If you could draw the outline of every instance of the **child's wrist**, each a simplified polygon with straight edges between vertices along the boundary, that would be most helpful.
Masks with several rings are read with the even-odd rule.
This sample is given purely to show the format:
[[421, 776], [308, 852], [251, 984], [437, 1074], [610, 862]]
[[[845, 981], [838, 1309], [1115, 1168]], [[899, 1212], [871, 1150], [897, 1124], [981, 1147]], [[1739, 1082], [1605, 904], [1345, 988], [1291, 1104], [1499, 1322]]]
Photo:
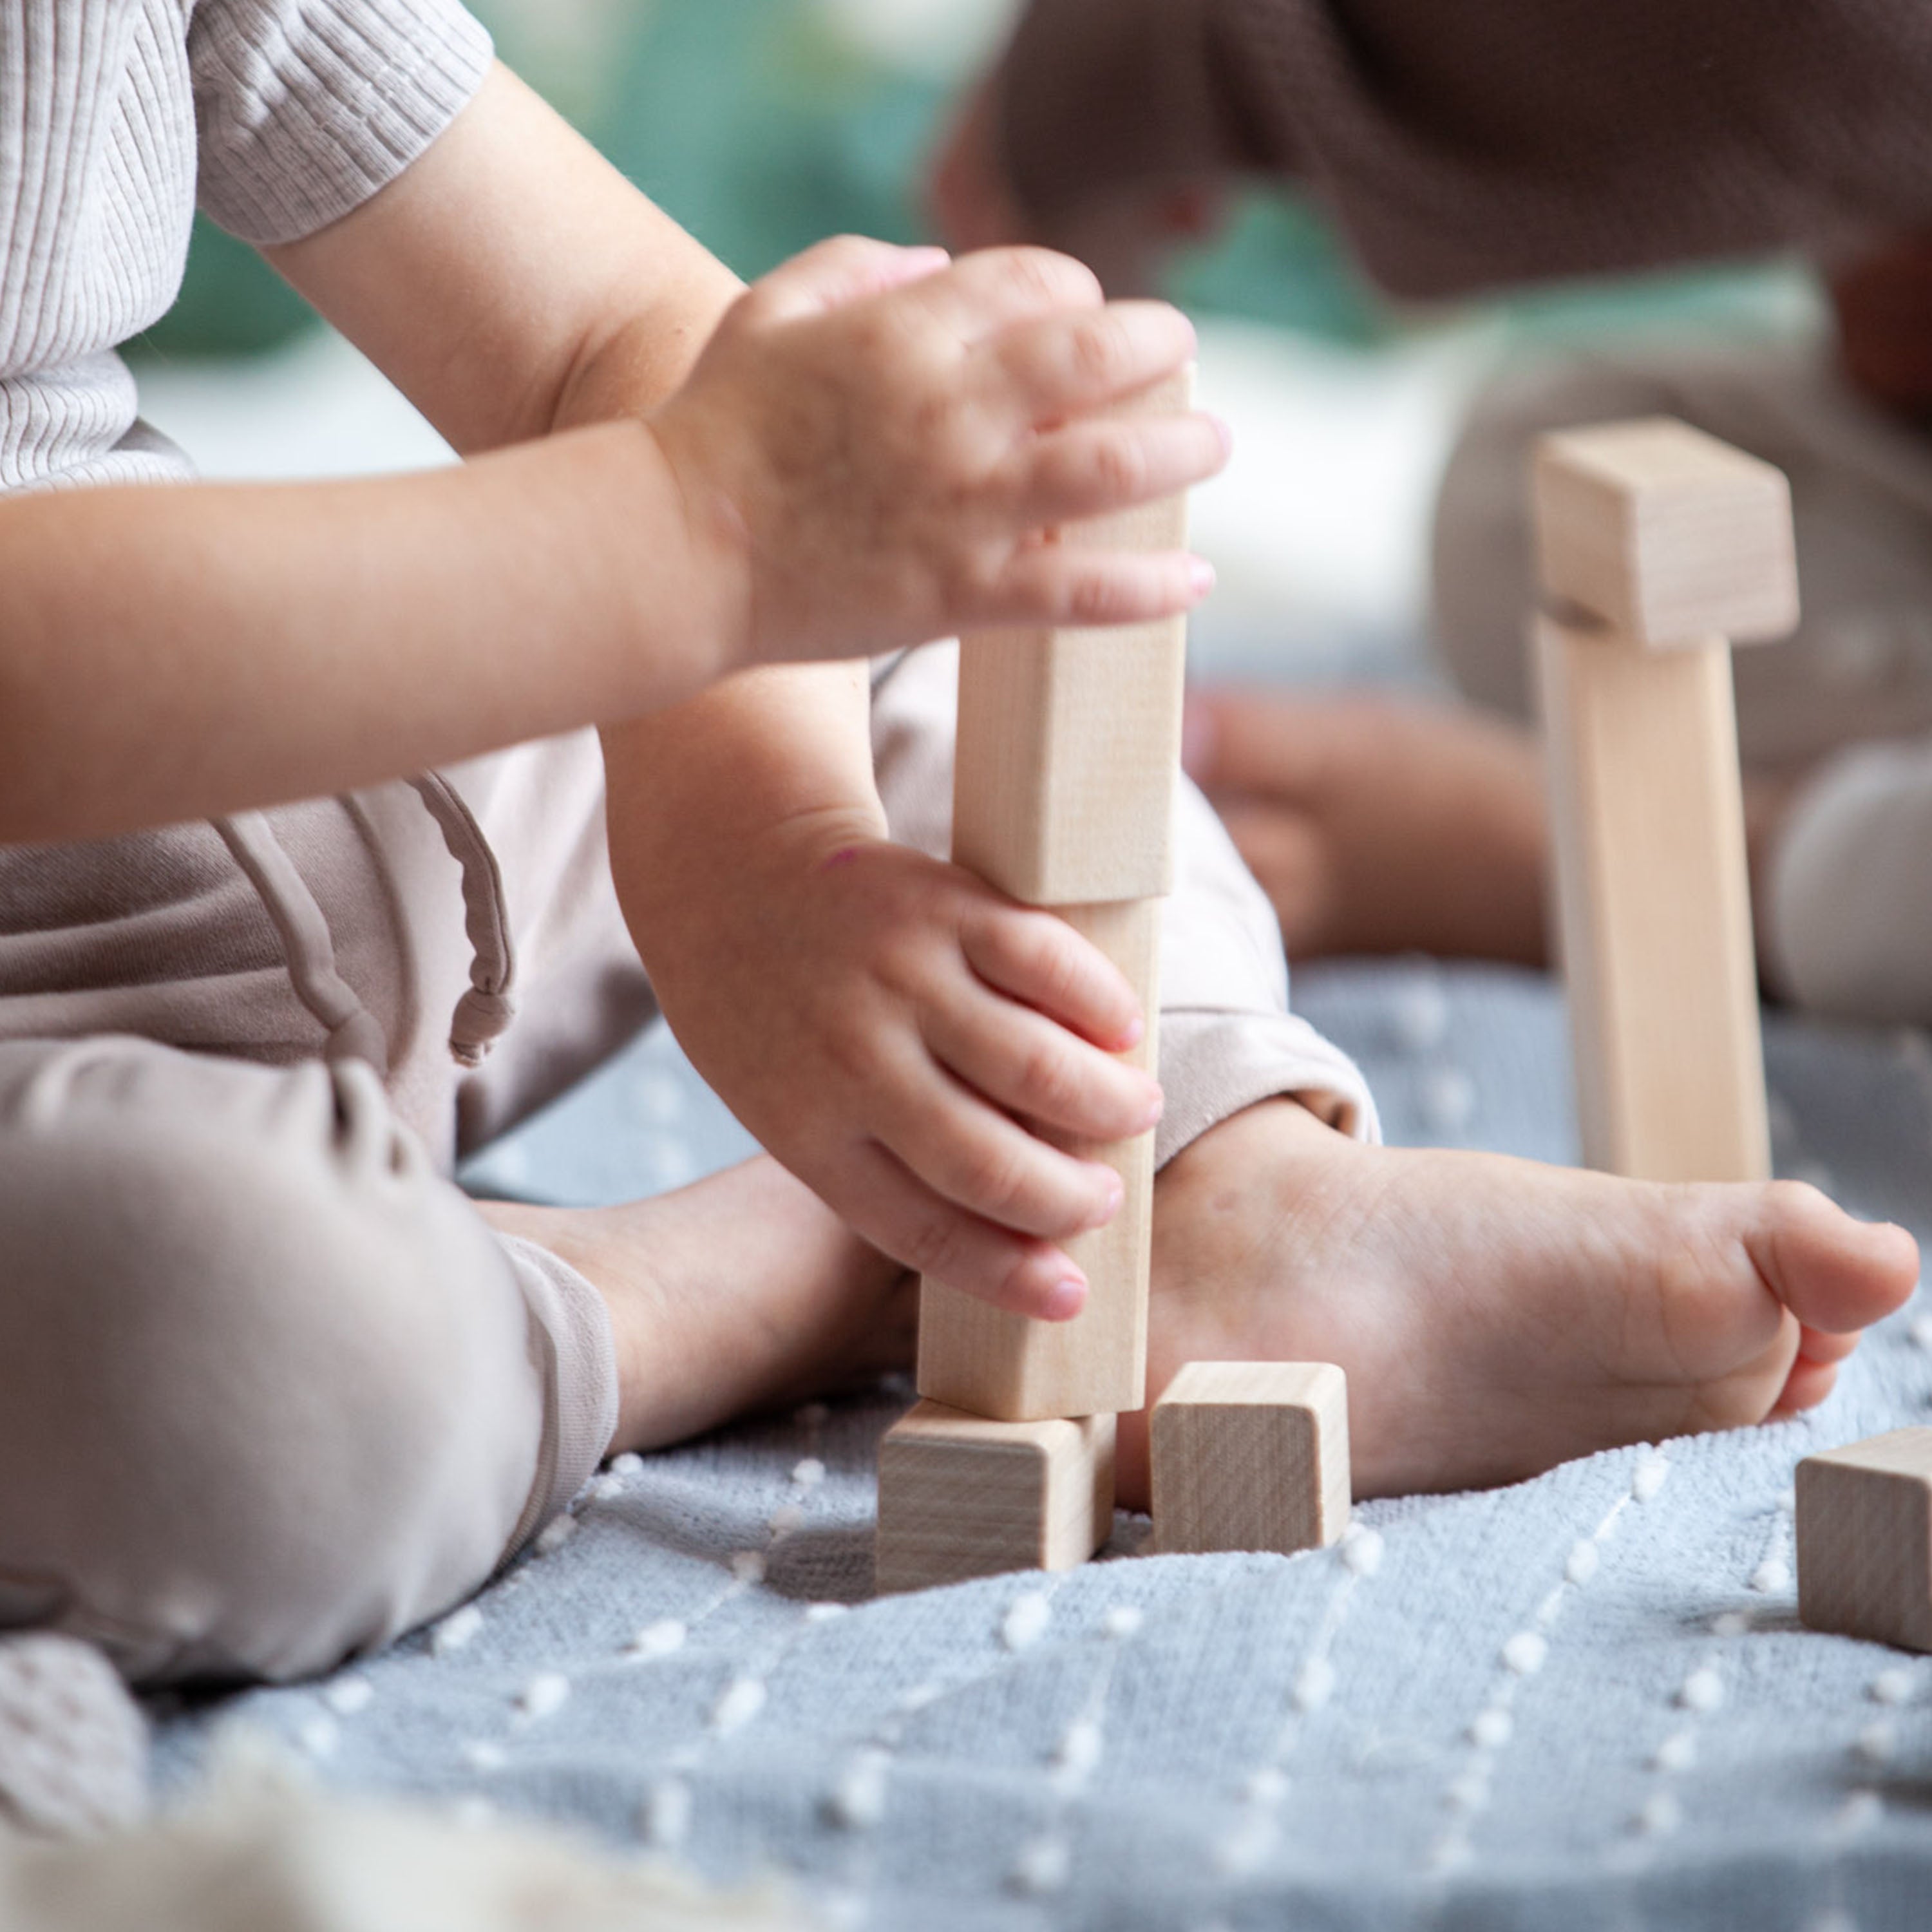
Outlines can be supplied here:
[[754, 650], [750, 532], [736, 503], [705, 464], [698, 448], [703, 428], [662, 411], [640, 423], [655, 455], [670, 512], [669, 529], [678, 546], [679, 567], [694, 619], [703, 628], [704, 645], [716, 677], [750, 668], [763, 660]]

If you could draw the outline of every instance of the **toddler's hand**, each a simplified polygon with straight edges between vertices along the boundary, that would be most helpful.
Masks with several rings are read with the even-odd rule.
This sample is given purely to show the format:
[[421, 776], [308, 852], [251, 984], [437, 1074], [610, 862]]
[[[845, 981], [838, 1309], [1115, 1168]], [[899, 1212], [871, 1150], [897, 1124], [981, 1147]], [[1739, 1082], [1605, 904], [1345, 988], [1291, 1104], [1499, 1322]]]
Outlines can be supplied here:
[[651, 421], [681, 492], [699, 569], [715, 586], [714, 612], [734, 657], [745, 663], [872, 654], [966, 628], [1016, 622], [1095, 625], [1152, 619], [1191, 607], [1210, 587], [1208, 567], [1187, 553], [1113, 553], [1055, 539], [1058, 526], [1179, 492], [1221, 468], [1228, 446], [1222, 426], [1203, 414], [1094, 420], [1090, 412], [1144, 389], [1192, 354], [1194, 332], [1180, 313], [1160, 303], [1104, 304], [1092, 274], [1070, 260], [1034, 248], [1000, 249], [949, 265], [942, 253], [845, 238], [822, 244], [758, 283], [728, 314], [686, 386]]
[[746, 884], [686, 951], [647, 962], [672, 1028], [698, 1067], [759, 1140], [872, 1242], [908, 1265], [1018, 1313], [1060, 1319], [1077, 1312], [1085, 1290], [1080, 1270], [1053, 1243], [1106, 1222], [1120, 1203], [1119, 1180], [1107, 1166], [1075, 1159], [1034, 1136], [1022, 1122], [1094, 1141], [1120, 1139], [1147, 1130], [1159, 1116], [1160, 1089], [1148, 1076], [1112, 1057], [1139, 1038], [1142, 1023], [1131, 989], [1105, 958], [1053, 915], [1017, 906], [968, 874], [830, 815], [781, 828], [762, 849]]

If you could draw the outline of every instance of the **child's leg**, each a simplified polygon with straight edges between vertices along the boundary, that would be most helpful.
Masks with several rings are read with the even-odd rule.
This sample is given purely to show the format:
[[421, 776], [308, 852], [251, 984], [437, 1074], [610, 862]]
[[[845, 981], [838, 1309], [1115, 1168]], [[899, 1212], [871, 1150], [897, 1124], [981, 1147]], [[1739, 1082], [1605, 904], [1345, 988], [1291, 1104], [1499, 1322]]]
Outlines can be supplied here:
[[[322, 1029], [297, 997], [270, 919], [215, 832], [204, 826], [0, 859], [0, 1622], [58, 1624], [97, 1639], [138, 1676], [299, 1675], [380, 1642], [463, 1598], [565, 1504], [608, 1449], [658, 1443], [907, 1356], [912, 1304], [900, 1276], [767, 1160], [633, 1208], [582, 1214], [469, 1203], [444, 1178], [449, 1154], [538, 1106], [633, 1032], [652, 1009], [604, 862], [601, 760], [589, 734], [462, 767], [452, 775], [494, 850], [517, 965], [518, 1018], [478, 1071], [454, 1066], [446, 1041], [472, 958], [457, 866], [418, 800], [403, 786], [275, 812], [269, 824], [328, 932], [336, 972], [371, 1014], [389, 1050], [386, 1072], [319, 1063]], [[92, 1036], [88, 1021], [110, 1020], [151, 1037]]]
[[[1512, 1480], [1610, 1444], [1748, 1421], [1822, 1399], [1852, 1332], [1899, 1306], [1914, 1286], [1916, 1249], [1901, 1230], [1861, 1227], [1814, 1190], [1794, 1184], [1664, 1189], [1484, 1154], [1386, 1150], [1334, 1130], [1368, 1119], [1358, 1076], [1343, 1058], [1286, 1013], [1286, 983], [1269, 906], [1196, 796], [1183, 801], [1180, 877], [1166, 912], [1160, 1074], [1170, 1095], [1156, 1189], [1150, 1389], [1194, 1358], [1334, 1360], [1351, 1374], [1351, 1432], [1358, 1486], [1365, 1494]], [[882, 782], [902, 835], [943, 850], [950, 795], [949, 664], [934, 651], [886, 681], [878, 704]], [[1122, 1432], [1123, 1497], [1144, 1498], [1144, 1433], [1132, 1423]]]
[[577, 1489], [604, 1450], [616, 1409], [614, 1365], [602, 1307], [574, 1274], [529, 1244], [496, 1239], [397, 1122], [372, 1073], [360, 1064], [273, 1070], [112, 1037], [0, 1045], [0, 1622], [50, 1624], [99, 1641], [132, 1676], [300, 1675], [385, 1640], [463, 1598]]

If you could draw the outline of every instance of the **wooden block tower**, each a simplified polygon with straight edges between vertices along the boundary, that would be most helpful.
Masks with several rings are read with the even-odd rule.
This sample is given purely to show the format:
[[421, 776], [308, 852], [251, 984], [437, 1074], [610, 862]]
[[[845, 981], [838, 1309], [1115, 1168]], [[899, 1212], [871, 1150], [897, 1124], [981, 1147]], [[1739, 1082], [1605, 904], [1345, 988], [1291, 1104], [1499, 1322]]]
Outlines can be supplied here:
[[[1114, 1146], [1068, 1143], [1072, 1152], [1112, 1163], [1124, 1180], [1124, 1203], [1108, 1224], [1067, 1244], [1090, 1282], [1088, 1303], [1071, 1322], [1054, 1324], [1013, 1316], [930, 1278], [922, 1284], [917, 1384], [923, 1400], [882, 1444], [878, 1576], [882, 1589], [911, 1588], [1030, 1563], [1060, 1568], [1086, 1560], [1112, 1528], [1113, 1416], [1144, 1405], [1154, 1160], [1152, 1132]], [[1140, 998], [1147, 1027], [1132, 1061], [1151, 1069], [1157, 1050], [1159, 903], [1172, 886], [1172, 826], [1184, 688], [1186, 620], [1179, 616], [1129, 627], [986, 633], [962, 644], [952, 857], [1017, 900], [1054, 910], [1119, 967]], [[1186, 545], [1186, 500], [1178, 496], [1082, 526], [1081, 541], [1120, 548], [1168, 550]], [[1188, 406], [1191, 375], [1148, 390], [1130, 409], [1168, 413]]]
[[1568, 984], [1583, 1154], [1588, 1164], [1629, 1177], [1671, 1180], [1762, 1179], [1771, 1172], [1730, 645], [1780, 636], [1795, 626], [1798, 610], [1789, 488], [1780, 472], [1678, 422], [1656, 418], [1562, 432], [1541, 438], [1533, 463], [1534, 508], [1544, 607], [1534, 626], [1548, 765], [1560, 953]]
[[[1088, 1304], [1072, 1322], [1052, 1324], [1010, 1315], [932, 1279], [922, 1284], [917, 1383], [922, 1400], [886, 1435], [880, 1449], [877, 1580], [881, 1590], [913, 1589], [1018, 1568], [1069, 1568], [1090, 1556], [1112, 1528], [1115, 1417], [1144, 1406], [1154, 1139], [1151, 1132], [1115, 1146], [1070, 1144], [1083, 1157], [1107, 1160], [1123, 1178], [1124, 1203], [1108, 1225], [1067, 1244], [1090, 1283]], [[1150, 1069], [1156, 1060], [1160, 902], [1172, 887], [1172, 829], [1185, 685], [1185, 618], [1127, 627], [988, 634], [962, 645], [952, 857], [1016, 899], [1056, 911], [1114, 962], [1136, 991], [1147, 1023], [1132, 1062]], [[1234, 1396], [1176, 1411], [1166, 1429], [1165, 1480], [1189, 1527], [1177, 1548], [1276, 1549], [1331, 1539], [1346, 1517], [1348, 1488], [1340, 1371], [1282, 1376], [1282, 1365], [1213, 1365], [1248, 1372]], [[1186, 544], [1186, 500], [1177, 497], [1084, 526], [1082, 540], [1124, 548], [1174, 550]], [[1186, 407], [1192, 380], [1184, 375], [1136, 398], [1130, 408], [1165, 413]]]

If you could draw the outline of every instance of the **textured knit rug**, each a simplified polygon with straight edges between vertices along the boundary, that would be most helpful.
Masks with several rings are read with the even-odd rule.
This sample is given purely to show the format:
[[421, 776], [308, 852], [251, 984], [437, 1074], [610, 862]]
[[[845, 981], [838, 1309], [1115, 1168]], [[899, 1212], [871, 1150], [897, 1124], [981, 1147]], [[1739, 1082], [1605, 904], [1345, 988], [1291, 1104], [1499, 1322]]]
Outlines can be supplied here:
[[[1932, 1660], [1802, 1630], [1794, 1613], [1790, 1482], [1800, 1455], [1898, 1424], [1932, 1420], [1932, 1308], [1922, 1294], [1863, 1348], [1830, 1402], [1804, 1422], [1607, 1453], [1504, 1492], [1370, 1504], [1339, 1547], [1300, 1556], [1138, 1557], [1144, 1521], [1122, 1516], [1106, 1558], [1065, 1576], [1017, 1576], [874, 1601], [870, 1574], [875, 1444], [906, 1391], [797, 1414], [611, 1467], [510, 1575], [437, 1627], [314, 1685], [257, 1693], [169, 1718], [160, 1736], [164, 1775], [185, 1781], [223, 1726], [242, 1723], [282, 1739], [331, 1784], [452, 1799], [470, 1817], [532, 1814], [676, 1853], [717, 1881], [781, 1874], [832, 1924], [964, 1932], [1240, 1928], [1749, 1928], [1757, 1932], [1869, 1932], [1932, 1925]], [[1303, 974], [1297, 1004], [1365, 1064], [1393, 1138], [1573, 1157], [1559, 999], [1535, 976], [1414, 963]], [[1820, 1184], [1852, 1209], [1932, 1233], [1932, 1052], [1923, 1036], [1774, 1023], [1768, 1043], [1779, 1168]], [[674, 1184], [741, 1150], [737, 1132], [659, 1039], [494, 1153], [480, 1178], [555, 1198], [604, 1198]]]

